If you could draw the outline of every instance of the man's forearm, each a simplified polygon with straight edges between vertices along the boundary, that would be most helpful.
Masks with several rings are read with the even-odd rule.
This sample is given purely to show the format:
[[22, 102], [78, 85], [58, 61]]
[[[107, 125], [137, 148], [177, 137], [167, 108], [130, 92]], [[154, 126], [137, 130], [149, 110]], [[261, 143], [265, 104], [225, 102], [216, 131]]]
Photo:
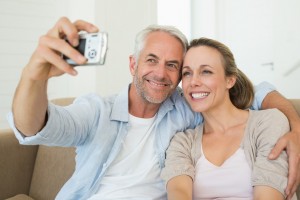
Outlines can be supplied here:
[[267, 95], [262, 103], [262, 109], [275, 108], [279, 109], [282, 112], [286, 115], [288, 119], [292, 130], [297, 128], [300, 129], [300, 118], [291, 102], [280, 94], [280, 93], [276, 91], [272, 91], [274, 92], [271, 92]]
[[16, 128], [22, 133], [27, 136], [31, 136], [34, 135], [43, 128], [46, 122], [46, 116], [48, 103], [47, 96], [47, 81], [43, 80], [32, 80], [28, 77], [26, 75], [25, 69], [23, 72], [21, 79], [17, 88], [14, 96], [12, 108], [14, 116], [14, 120]]

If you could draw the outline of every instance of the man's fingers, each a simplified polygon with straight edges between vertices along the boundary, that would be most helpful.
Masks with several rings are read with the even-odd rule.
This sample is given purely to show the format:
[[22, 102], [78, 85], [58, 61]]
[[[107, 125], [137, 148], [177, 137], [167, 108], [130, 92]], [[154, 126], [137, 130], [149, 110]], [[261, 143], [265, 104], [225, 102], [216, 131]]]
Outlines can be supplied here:
[[97, 32], [98, 30], [98, 28], [92, 24], [82, 20], [78, 20], [72, 24], [68, 18], [61, 18], [57, 24], [56, 23], [56, 28], [60, 34], [60, 38], [63, 36], [65, 36], [68, 41], [74, 46], [76, 46], [78, 45], [79, 37], [78, 32], [80, 31], [93, 32]]
[[55, 25], [47, 34], [49, 36], [57, 38], [66, 38], [73, 46], [77, 46], [79, 37], [78, 34], [79, 31], [94, 32], [98, 32], [98, 28], [92, 24], [83, 20], [78, 20], [73, 23], [67, 18], [65, 17], [63, 17], [59, 19], [59, 20]]
[[97, 27], [90, 23], [82, 20], [78, 20], [74, 22], [74, 24], [78, 30], [81, 30], [86, 31], [90, 33], [98, 32], [100, 30]]
[[[47, 62], [51, 63], [52, 67], [53, 66], [59, 70], [54, 69], [56, 70], [53, 69], [54, 67], [51, 68], [52, 72], [49, 76], [55, 75], [53, 73], [53, 71], [61, 71], [65, 73], [67, 73], [71, 75], [75, 75], [77, 74], [76, 70], [62, 59], [60, 55], [56, 54], [55, 52], [50, 49], [45, 47], [41, 47], [40, 49], [41, 53], [43, 53], [48, 56], [45, 58]], [[62, 74], [61, 72], [60, 74]]]
[[71, 43], [71, 44], [75, 46], [77, 45], [72, 43], [75, 42], [79, 43], [78, 42], [78, 31], [76, 27], [68, 18], [64, 17], [63, 17], [59, 19], [53, 28], [48, 31], [47, 36], [49, 36], [55, 38], [62, 38], [67, 37]]
[[286, 199], [291, 200], [289, 199], [293, 199], [292, 198], [296, 192], [297, 190], [297, 184], [295, 184], [291, 190], [292, 191], [288, 194]]
[[[72, 47], [65, 41], [60, 39], [44, 36], [40, 38], [40, 45], [44, 46], [53, 50], [56, 52], [58, 52], [58, 57], [61, 57], [61, 54], [63, 54], [68, 57], [75, 61], [75, 62], [79, 64], [83, 64], [86, 62], [86, 58], [76, 50]], [[43, 54], [45, 55], [45, 59], [47, 59], [48, 56], [46, 56], [48, 54]], [[56, 66], [56, 63], [52, 63], [52, 64]]]
[[287, 146], [287, 140], [283, 137], [281, 137], [271, 151], [268, 158], [271, 159], [277, 159], [280, 154]]
[[288, 195], [293, 192], [295, 186], [297, 181], [298, 173], [297, 175], [298, 171], [299, 167], [298, 168], [299, 162], [296, 154], [292, 152], [290, 152], [289, 157], [289, 169], [288, 178], [288, 182], [286, 190], [285, 190]]

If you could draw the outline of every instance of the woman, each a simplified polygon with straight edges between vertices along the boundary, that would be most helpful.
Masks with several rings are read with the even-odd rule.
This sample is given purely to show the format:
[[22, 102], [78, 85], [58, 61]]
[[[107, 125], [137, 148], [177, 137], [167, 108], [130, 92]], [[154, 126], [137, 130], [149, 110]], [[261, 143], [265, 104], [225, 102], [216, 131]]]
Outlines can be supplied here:
[[278, 160], [268, 160], [268, 154], [280, 136], [289, 131], [289, 124], [287, 118], [279, 111], [275, 109], [260, 111], [249, 110], [254, 96], [253, 87], [249, 80], [236, 66], [233, 55], [225, 45], [217, 41], [205, 38], [201, 38], [192, 41], [184, 61], [182, 72], [182, 85], [185, 98], [193, 110], [202, 113], [205, 122], [194, 129], [192, 129], [177, 133], [172, 140], [168, 149], [165, 167], [162, 172], [162, 178], [166, 180], [168, 195], [168, 199], [223, 199], [238, 200], [252, 199], [277, 200], [286, 198], [284, 191], [287, 184], [288, 163], [286, 153], [282, 153]]

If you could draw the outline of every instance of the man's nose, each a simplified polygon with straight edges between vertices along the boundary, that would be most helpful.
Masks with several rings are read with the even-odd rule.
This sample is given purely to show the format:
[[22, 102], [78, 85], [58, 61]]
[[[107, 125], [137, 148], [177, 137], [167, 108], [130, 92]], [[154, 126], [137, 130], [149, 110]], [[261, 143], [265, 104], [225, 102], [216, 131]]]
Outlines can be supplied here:
[[167, 72], [167, 69], [165, 65], [163, 64], [159, 64], [158, 66], [157, 64], [156, 72], [157, 76], [162, 78], [166, 76]]

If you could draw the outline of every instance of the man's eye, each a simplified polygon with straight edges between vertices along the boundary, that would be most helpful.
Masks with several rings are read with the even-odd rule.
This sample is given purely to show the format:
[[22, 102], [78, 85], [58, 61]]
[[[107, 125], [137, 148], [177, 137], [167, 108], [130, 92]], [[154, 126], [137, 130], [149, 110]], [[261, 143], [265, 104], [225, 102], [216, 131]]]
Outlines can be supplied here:
[[179, 68], [178, 64], [173, 63], [169, 63], [168, 66], [168, 67], [173, 69], [174, 71], [174, 69], [178, 70]]
[[147, 62], [154, 63], [156, 63], [156, 60], [154, 59], [148, 59]]

